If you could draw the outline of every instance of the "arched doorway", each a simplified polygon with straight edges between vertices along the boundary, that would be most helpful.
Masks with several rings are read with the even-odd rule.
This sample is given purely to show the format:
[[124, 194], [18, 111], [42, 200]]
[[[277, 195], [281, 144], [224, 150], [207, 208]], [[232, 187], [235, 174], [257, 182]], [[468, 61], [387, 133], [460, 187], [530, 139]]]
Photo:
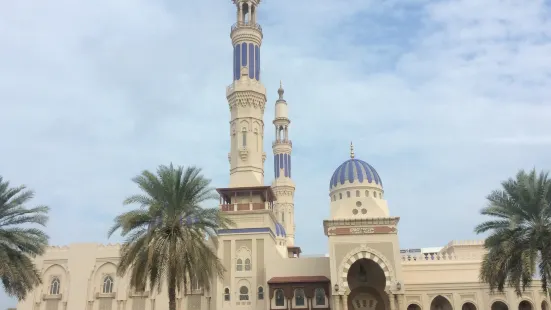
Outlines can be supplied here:
[[472, 303], [471, 302], [467, 302], [462, 305], [462, 310], [477, 310], [476, 306]]
[[532, 304], [529, 302], [525, 300], [524, 300], [520, 302], [518, 308], [520, 310], [533, 310]]
[[415, 304], [410, 304], [407, 308], [407, 310], [421, 310], [421, 307], [419, 305]]
[[432, 300], [430, 310], [453, 310], [452, 306], [448, 299], [440, 295], [439, 295]]
[[386, 284], [386, 278], [384, 272], [380, 266], [372, 260], [364, 258], [362, 258], [353, 263], [348, 270], [347, 277], [348, 286], [350, 290], [350, 294], [348, 296], [348, 309], [351, 310], [365, 309], [384, 310], [388, 310], [389, 301], [388, 297], [384, 291]]
[[547, 301], [543, 300], [545, 301], [542, 301], [541, 305], [541, 309], [544, 310], [550, 310]]
[[491, 310], [508, 310], [508, 306], [503, 302], [501, 301], [495, 301], [491, 306]]

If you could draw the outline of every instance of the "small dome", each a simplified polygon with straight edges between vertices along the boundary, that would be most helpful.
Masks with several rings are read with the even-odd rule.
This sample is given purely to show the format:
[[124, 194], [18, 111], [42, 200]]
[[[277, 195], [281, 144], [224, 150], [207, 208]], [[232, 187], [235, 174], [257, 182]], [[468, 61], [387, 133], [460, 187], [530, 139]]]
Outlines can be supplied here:
[[340, 184], [341, 185], [345, 184], [346, 180], [351, 183], [357, 181], [360, 183], [368, 182], [369, 184], [374, 182], [381, 187], [383, 187], [382, 181], [377, 172], [372, 166], [365, 162], [359, 159], [351, 158], [343, 163], [336, 169], [331, 178], [329, 188], [332, 189]]
[[281, 237], [286, 237], [286, 233], [284, 228], [282, 224], [278, 223], [275, 224], [276, 232], [276, 236]]

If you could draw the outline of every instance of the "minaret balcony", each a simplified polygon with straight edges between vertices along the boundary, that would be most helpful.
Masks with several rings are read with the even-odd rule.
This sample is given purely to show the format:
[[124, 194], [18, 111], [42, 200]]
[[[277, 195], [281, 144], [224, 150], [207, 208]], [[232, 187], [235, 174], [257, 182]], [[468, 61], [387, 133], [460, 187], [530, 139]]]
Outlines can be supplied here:
[[249, 29], [258, 31], [262, 36], [262, 28], [260, 24], [248, 21], [246, 22], [238, 22], [232, 25], [230, 34], [233, 34], [234, 31], [238, 29]]
[[259, 203], [244, 203], [226, 204], [222, 204], [220, 205], [220, 209], [224, 212], [248, 211], [263, 210], [271, 210], [272, 208], [271, 203], [267, 202], [261, 202]]
[[287, 146], [292, 147], [292, 141], [287, 139], [278, 139], [274, 141], [273, 140], [272, 147], [275, 147], [277, 145], [289, 145]]

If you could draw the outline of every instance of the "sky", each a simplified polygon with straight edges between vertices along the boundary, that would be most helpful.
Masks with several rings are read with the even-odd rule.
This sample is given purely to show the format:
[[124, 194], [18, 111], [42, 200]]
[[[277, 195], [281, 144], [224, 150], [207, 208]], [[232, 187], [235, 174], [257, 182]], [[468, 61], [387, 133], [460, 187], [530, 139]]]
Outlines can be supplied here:
[[[400, 247], [407, 248], [442, 246], [452, 240], [478, 239], [472, 228], [483, 220], [478, 211], [486, 205], [485, 197], [520, 169], [551, 169], [551, 3], [541, 0], [343, 0], [263, 1], [259, 6], [258, 21], [263, 27], [261, 78], [269, 94], [265, 114], [265, 152], [271, 154], [274, 108], [279, 83], [282, 79], [292, 122], [289, 133], [293, 143], [293, 178], [297, 186], [295, 195], [296, 241], [305, 254], [324, 254], [328, 250], [322, 222], [329, 217], [328, 184], [333, 171], [349, 157], [349, 142], [354, 141], [356, 156], [374, 166], [383, 180], [391, 214], [399, 217]], [[231, 1], [121, 0], [0, 1], [0, 129], [2, 133], [0, 174], [14, 185], [25, 184], [37, 193], [32, 203], [51, 206], [50, 220], [46, 229], [52, 245], [66, 245], [77, 242], [117, 242], [121, 239], [105, 237], [115, 215], [129, 209], [121, 205], [124, 198], [139, 191], [130, 179], [145, 169], [154, 170], [160, 164], [197, 165], [217, 188], [229, 185], [229, 116], [224, 88], [232, 82], [232, 49], [228, 31], [235, 20], [235, 9]], [[272, 155], [265, 162], [265, 183], [270, 184], [273, 177]], [[15, 301], [0, 293], [0, 309], [15, 305]]]

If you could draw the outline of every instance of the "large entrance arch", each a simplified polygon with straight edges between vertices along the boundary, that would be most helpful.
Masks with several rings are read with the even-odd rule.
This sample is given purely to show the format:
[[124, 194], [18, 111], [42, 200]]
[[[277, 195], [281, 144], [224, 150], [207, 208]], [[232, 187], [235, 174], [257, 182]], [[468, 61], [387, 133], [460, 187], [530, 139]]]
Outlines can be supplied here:
[[363, 259], [372, 261], [380, 267], [383, 271], [385, 278], [385, 284], [384, 291], [388, 292], [391, 288], [391, 284], [394, 280], [394, 273], [393, 269], [391, 265], [385, 257], [379, 252], [364, 245], [353, 250], [348, 253], [344, 258], [339, 268], [340, 272], [340, 281], [344, 290], [350, 291], [348, 280], [348, 274], [351, 267], [356, 261]]
[[377, 263], [369, 259], [363, 258], [355, 261], [348, 270], [347, 277], [347, 281], [350, 291], [347, 300], [349, 310], [389, 310], [389, 300], [388, 296], [385, 292], [386, 282], [384, 271]]

